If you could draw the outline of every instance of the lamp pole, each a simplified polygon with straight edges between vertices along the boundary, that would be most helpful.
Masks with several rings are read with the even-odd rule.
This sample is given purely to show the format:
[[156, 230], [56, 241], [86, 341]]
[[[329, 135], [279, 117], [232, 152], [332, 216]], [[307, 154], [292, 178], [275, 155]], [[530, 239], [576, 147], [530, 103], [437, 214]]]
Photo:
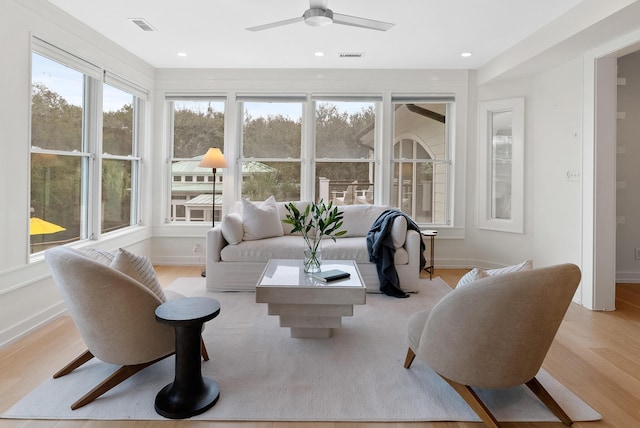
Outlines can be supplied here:
[[[216, 193], [215, 189], [216, 185], [216, 168], [227, 168], [227, 163], [224, 156], [219, 148], [209, 148], [198, 165], [198, 167], [208, 168], [212, 168], [213, 182], [212, 205], [212, 227], [215, 227], [215, 203]], [[202, 277], [206, 276], [206, 271], [202, 271]]]
[[216, 190], [215, 192], [216, 184], [216, 168], [214, 167], [212, 168], [213, 182], [212, 205], [212, 228], [215, 227], [215, 204]]
[[198, 166], [206, 168], [212, 168], [213, 182], [212, 207], [212, 227], [215, 227], [215, 198], [216, 194], [215, 190], [216, 180], [216, 168], [227, 168], [227, 163], [224, 156], [219, 148], [210, 148], [203, 157]]

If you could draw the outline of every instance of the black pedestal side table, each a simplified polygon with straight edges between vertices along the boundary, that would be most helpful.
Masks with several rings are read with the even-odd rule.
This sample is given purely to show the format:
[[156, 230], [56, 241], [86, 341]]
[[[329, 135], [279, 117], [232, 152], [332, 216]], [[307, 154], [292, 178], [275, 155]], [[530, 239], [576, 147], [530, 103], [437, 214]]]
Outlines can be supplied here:
[[201, 333], [203, 323], [212, 319], [220, 313], [220, 305], [217, 300], [204, 297], [188, 297], [167, 302], [157, 307], [155, 313], [157, 322], [174, 327], [176, 344], [175, 355], [175, 378], [173, 382], [165, 386], [157, 395], [155, 401], [155, 409], [158, 414], [171, 419], [181, 419], [191, 417], [202, 413], [210, 408], [217, 402], [220, 392], [219, 386], [216, 381], [202, 376], [201, 367]]
[[434, 241], [437, 234], [437, 230], [424, 230], [420, 233], [425, 237], [430, 237], [430, 265], [425, 266], [424, 270], [428, 272], [431, 280], [434, 272]]

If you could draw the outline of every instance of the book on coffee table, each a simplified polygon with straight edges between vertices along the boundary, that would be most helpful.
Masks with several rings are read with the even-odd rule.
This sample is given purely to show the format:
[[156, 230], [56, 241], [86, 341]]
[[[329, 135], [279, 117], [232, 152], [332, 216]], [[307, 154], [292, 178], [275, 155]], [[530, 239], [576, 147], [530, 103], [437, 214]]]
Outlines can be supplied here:
[[313, 274], [313, 277], [321, 281], [328, 282], [346, 278], [350, 277], [350, 273], [337, 269], [333, 269], [331, 270], [318, 272]]

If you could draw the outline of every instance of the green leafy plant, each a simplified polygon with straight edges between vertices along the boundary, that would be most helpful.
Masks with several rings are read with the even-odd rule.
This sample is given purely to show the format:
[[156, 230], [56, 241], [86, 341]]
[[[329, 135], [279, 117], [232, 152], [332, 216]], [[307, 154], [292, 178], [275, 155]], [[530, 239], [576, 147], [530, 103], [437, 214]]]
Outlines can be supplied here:
[[331, 201], [327, 206], [322, 199], [319, 203], [312, 203], [306, 207], [303, 211], [299, 210], [294, 203], [290, 203], [284, 206], [288, 213], [282, 221], [293, 226], [291, 233], [295, 233], [300, 232], [310, 252], [311, 256], [305, 263], [305, 270], [308, 270], [307, 262], [314, 265], [319, 268], [320, 264], [318, 257], [318, 251], [321, 240], [324, 236], [328, 236], [335, 242], [336, 237], [346, 234], [347, 230], [340, 230], [343, 224], [343, 212], [339, 211], [338, 207], [334, 207]]

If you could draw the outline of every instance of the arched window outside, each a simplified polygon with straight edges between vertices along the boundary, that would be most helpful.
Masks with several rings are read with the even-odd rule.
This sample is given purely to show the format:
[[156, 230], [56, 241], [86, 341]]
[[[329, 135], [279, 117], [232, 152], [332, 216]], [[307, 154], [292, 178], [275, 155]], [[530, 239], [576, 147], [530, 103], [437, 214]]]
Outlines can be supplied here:
[[395, 104], [394, 114], [393, 178], [391, 194], [391, 204], [404, 212], [420, 225], [449, 224], [448, 204], [449, 192], [448, 180], [450, 165], [446, 118], [449, 102], [406, 102]]

